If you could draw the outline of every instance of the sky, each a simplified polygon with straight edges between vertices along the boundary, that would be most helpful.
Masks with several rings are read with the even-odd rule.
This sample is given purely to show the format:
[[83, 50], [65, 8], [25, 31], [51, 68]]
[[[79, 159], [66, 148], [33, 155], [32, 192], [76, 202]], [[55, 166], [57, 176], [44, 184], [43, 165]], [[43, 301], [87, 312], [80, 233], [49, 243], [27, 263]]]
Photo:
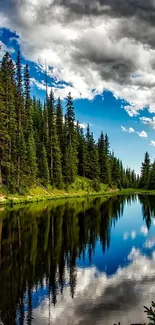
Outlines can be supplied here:
[[1, 57], [8, 49], [15, 61], [17, 49], [21, 50], [23, 64], [29, 63], [32, 83], [31, 93], [44, 100], [45, 94], [45, 77], [44, 68], [46, 60], [48, 68], [48, 90], [53, 88], [56, 98], [60, 96], [65, 106], [65, 97], [70, 91], [74, 99], [76, 118], [84, 127], [88, 122], [96, 140], [102, 130], [110, 137], [111, 150], [115, 150], [115, 155], [123, 161], [125, 167], [129, 166], [139, 172], [144, 153], [148, 151], [152, 161], [155, 156], [155, 0], [31, 0], [0, 0], [0, 33]]

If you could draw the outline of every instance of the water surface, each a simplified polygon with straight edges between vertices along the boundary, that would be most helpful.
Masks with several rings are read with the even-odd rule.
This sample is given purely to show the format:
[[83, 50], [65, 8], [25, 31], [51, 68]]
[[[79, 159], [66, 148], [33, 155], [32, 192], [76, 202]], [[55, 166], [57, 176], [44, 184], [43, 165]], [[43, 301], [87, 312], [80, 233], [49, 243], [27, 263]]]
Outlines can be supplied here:
[[43, 324], [64, 325], [76, 324], [83, 325], [90, 325], [101, 324], [112, 325], [120, 321], [122, 325], [147, 321], [142, 306], [149, 305], [155, 298], [155, 197], [151, 196], [118, 196], [107, 199], [101, 197], [87, 200], [85, 199], [34, 204], [12, 208], [0, 208], [0, 320], [5, 325], [24, 324], [39, 325]]

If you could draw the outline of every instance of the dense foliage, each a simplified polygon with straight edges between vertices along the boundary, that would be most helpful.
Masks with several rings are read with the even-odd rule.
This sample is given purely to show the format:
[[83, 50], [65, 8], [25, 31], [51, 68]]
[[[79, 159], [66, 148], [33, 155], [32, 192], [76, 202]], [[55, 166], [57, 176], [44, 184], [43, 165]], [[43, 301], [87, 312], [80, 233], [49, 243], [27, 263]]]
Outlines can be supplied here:
[[65, 114], [63, 114], [62, 104], [60, 98], [56, 101], [52, 90], [46, 98], [44, 105], [38, 99], [30, 97], [30, 78], [28, 65], [26, 65], [23, 72], [20, 53], [18, 52], [16, 65], [15, 66], [8, 52], [2, 58], [0, 69], [0, 185], [5, 185], [11, 193], [17, 191], [21, 194], [24, 189], [35, 182], [47, 188], [49, 184], [54, 187], [61, 188], [67, 188], [75, 179], [77, 175], [89, 178], [94, 181], [94, 186], [96, 190], [100, 188], [100, 182], [108, 184], [110, 186], [116, 185], [120, 188], [132, 187], [136, 187], [137, 183], [136, 174], [128, 168], [124, 169], [121, 161], [115, 157], [114, 153], [111, 154], [108, 135], [102, 132], [97, 142], [94, 139], [94, 137], [88, 124], [85, 134], [75, 118], [73, 100], [69, 92], [66, 101]]
[[148, 152], [146, 152], [144, 158], [144, 162], [142, 164], [141, 170], [141, 174], [140, 178], [138, 182], [138, 186], [141, 188], [147, 189], [150, 190], [154, 190], [155, 188], [155, 161], [151, 164], [150, 158]]

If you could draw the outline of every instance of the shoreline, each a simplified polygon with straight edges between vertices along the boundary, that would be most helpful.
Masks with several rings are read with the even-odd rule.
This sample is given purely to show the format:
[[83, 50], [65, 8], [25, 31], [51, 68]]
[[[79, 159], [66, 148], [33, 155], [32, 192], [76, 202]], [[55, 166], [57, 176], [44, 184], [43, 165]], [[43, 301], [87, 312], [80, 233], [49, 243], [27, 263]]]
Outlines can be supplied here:
[[122, 190], [115, 190], [99, 192], [94, 192], [86, 193], [88, 192], [79, 193], [81, 192], [69, 193], [64, 193], [55, 195], [51, 193], [48, 195], [38, 196], [34, 196], [26, 195], [28, 196], [10, 195], [0, 194], [0, 206], [4, 206], [8, 205], [13, 206], [13, 205], [22, 204], [35, 203], [45, 201], [52, 201], [66, 199], [79, 198], [83, 198], [102, 196], [109, 197], [117, 195], [145, 195], [155, 195], [155, 191], [146, 190], [130, 189], [124, 189]]

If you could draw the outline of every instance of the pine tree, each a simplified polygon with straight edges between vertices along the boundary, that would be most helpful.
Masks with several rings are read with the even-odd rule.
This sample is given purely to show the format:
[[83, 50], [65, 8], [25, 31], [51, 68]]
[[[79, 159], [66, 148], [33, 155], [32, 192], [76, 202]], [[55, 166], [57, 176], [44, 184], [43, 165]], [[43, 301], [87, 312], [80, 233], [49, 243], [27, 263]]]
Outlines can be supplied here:
[[77, 128], [78, 144], [78, 149], [77, 147], [78, 155], [78, 174], [81, 176], [85, 177], [86, 171], [86, 157], [87, 159], [86, 143], [85, 138], [83, 133], [83, 129], [79, 127], [79, 123], [77, 123]]
[[153, 163], [151, 166], [150, 172], [150, 176], [149, 180], [148, 189], [153, 190], [155, 189], [155, 159]]
[[33, 135], [33, 130], [29, 135], [27, 146], [27, 154], [28, 170], [28, 175], [31, 181], [33, 182], [35, 180], [37, 172], [36, 154], [36, 150], [35, 143]]
[[62, 171], [61, 160], [61, 150], [60, 150], [58, 138], [56, 130], [56, 125], [55, 120], [52, 127], [52, 146], [53, 164], [53, 182], [56, 187], [60, 189], [63, 187]]
[[[23, 169], [25, 172], [26, 167], [25, 146], [25, 142], [23, 129], [25, 120], [24, 107], [23, 91], [22, 84], [22, 74], [21, 57], [20, 52], [19, 50], [17, 55], [16, 70], [16, 82], [17, 86], [16, 99], [16, 103], [15, 101], [16, 106], [17, 126], [17, 184], [19, 192], [21, 193], [22, 189], [22, 180], [21, 176], [23, 173]], [[25, 156], [25, 160], [24, 162], [24, 158]]]
[[26, 138], [28, 139], [29, 135], [32, 131], [32, 114], [31, 105], [30, 88], [30, 78], [28, 64], [26, 64], [24, 72], [24, 90], [25, 106], [25, 110], [24, 114], [25, 119], [24, 124], [25, 122], [24, 129]]
[[5, 126], [7, 134], [7, 141], [5, 144], [5, 159], [3, 159], [3, 165], [4, 169], [3, 171], [3, 175], [5, 175], [5, 182], [9, 189], [9, 190], [13, 190], [15, 186], [14, 178], [15, 174], [16, 162], [16, 151], [15, 153], [16, 145], [16, 123], [15, 104], [14, 100], [15, 92], [14, 68], [14, 66], [10, 56], [7, 51], [2, 60], [1, 69], [1, 74], [3, 86], [4, 94], [3, 99], [5, 107], [6, 117], [6, 124]]
[[28, 65], [25, 66], [24, 74], [22, 74], [21, 56], [18, 50], [16, 70], [10, 56], [7, 52], [2, 59], [0, 70], [0, 175], [0, 186], [6, 185], [10, 192], [17, 190], [21, 193], [25, 186], [29, 186], [35, 179], [39, 178], [43, 185], [47, 186], [49, 183], [59, 188], [63, 188], [63, 179], [66, 186], [74, 182], [77, 175], [90, 178], [95, 190], [99, 189], [99, 181], [109, 184], [112, 180], [114, 184], [120, 187], [135, 187], [139, 183], [141, 187], [150, 188], [154, 188], [154, 162], [151, 167], [148, 153], [146, 153], [142, 169], [140, 181], [133, 170], [129, 168], [125, 170], [121, 161], [116, 158], [114, 154], [110, 154], [110, 149], [108, 134], [104, 136], [102, 131], [97, 144], [88, 125], [85, 137], [79, 123], [75, 124], [75, 117], [73, 100], [69, 92], [66, 104], [66, 113], [64, 118], [61, 103], [60, 97], [55, 108], [54, 93], [51, 91], [49, 98], [47, 93], [44, 108], [39, 100], [31, 99], [30, 92], [30, 78]]
[[57, 102], [56, 111], [56, 129], [58, 137], [60, 149], [61, 149], [61, 154], [63, 154], [63, 114], [61, 102], [60, 97], [59, 97]]
[[93, 133], [90, 133], [89, 123], [87, 126], [86, 140], [87, 150], [87, 159], [86, 172], [86, 176], [91, 179], [99, 179], [99, 161], [97, 145], [96, 145], [93, 137]]
[[53, 148], [53, 142], [52, 135], [54, 124], [54, 94], [52, 90], [51, 89], [50, 95], [48, 99], [48, 104], [47, 108], [48, 116], [48, 152], [48, 163], [50, 176], [50, 180], [51, 184], [53, 184], [54, 172], [54, 165]]
[[107, 151], [106, 150], [104, 136], [102, 131], [100, 137], [98, 140], [98, 146], [99, 160], [100, 176], [100, 181], [103, 183], [109, 184], [110, 179], [109, 178], [109, 168], [108, 159], [109, 159], [107, 155]]
[[113, 158], [112, 156], [112, 170], [111, 168], [112, 181], [116, 186], [119, 185], [120, 187], [120, 172], [119, 163], [118, 159], [114, 156]]
[[52, 90], [51, 92], [48, 101], [48, 115], [49, 135], [49, 158], [49, 162], [50, 180], [52, 185], [53, 183], [56, 187], [61, 188], [62, 188], [63, 184], [62, 179], [61, 157], [61, 152], [58, 139], [56, 127], [56, 120], [54, 102], [54, 95]]
[[8, 141], [7, 124], [7, 115], [5, 103], [4, 96], [4, 85], [2, 81], [2, 71], [0, 68], [0, 126], [1, 124], [0, 131], [0, 187], [4, 184], [3, 173], [3, 167], [4, 169], [6, 159], [5, 154], [5, 149]]
[[76, 135], [75, 134], [75, 118], [73, 102], [73, 98], [71, 97], [71, 93], [69, 93], [67, 97], [66, 110], [66, 115], [67, 127], [67, 131], [68, 145], [70, 145], [74, 146], [76, 140], [75, 139]]
[[107, 157], [109, 154], [109, 147], [110, 149], [109, 139], [107, 134], [105, 134], [105, 150]]
[[35, 177], [36, 179], [37, 172], [36, 153], [36, 149], [34, 135], [33, 124], [33, 120], [32, 103], [30, 95], [30, 78], [28, 65], [26, 64], [24, 72], [24, 88], [25, 108], [25, 121], [24, 132], [26, 143], [27, 154], [26, 161], [27, 159], [28, 173], [29, 177], [31, 181], [34, 181]]
[[[73, 102], [71, 95], [71, 93], [69, 93], [67, 98], [66, 111], [65, 117], [64, 134], [64, 141], [66, 142], [66, 146], [64, 156], [64, 167], [63, 165], [64, 171], [64, 177], [68, 185], [69, 182], [70, 183], [74, 182], [75, 178], [77, 175], [78, 160], [77, 159], [77, 133], [75, 129], [75, 118]], [[70, 168], [70, 176], [68, 175], [69, 171], [68, 170], [68, 165]]]
[[141, 188], [145, 188], [147, 189], [149, 185], [150, 173], [150, 158], [148, 152], [146, 152], [144, 158], [144, 162], [142, 164], [141, 171], [140, 186]]
[[74, 148], [73, 149], [72, 145], [68, 145], [66, 148], [64, 157], [65, 165], [63, 166], [64, 170], [64, 180], [66, 184], [67, 185], [73, 183], [77, 175], [77, 168], [75, 162], [76, 158]]
[[39, 176], [43, 185], [46, 186], [48, 185], [49, 181], [49, 176], [48, 163], [46, 150], [44, 145], [43, 145], [41, 153], [41, 158], [39, 162]]

